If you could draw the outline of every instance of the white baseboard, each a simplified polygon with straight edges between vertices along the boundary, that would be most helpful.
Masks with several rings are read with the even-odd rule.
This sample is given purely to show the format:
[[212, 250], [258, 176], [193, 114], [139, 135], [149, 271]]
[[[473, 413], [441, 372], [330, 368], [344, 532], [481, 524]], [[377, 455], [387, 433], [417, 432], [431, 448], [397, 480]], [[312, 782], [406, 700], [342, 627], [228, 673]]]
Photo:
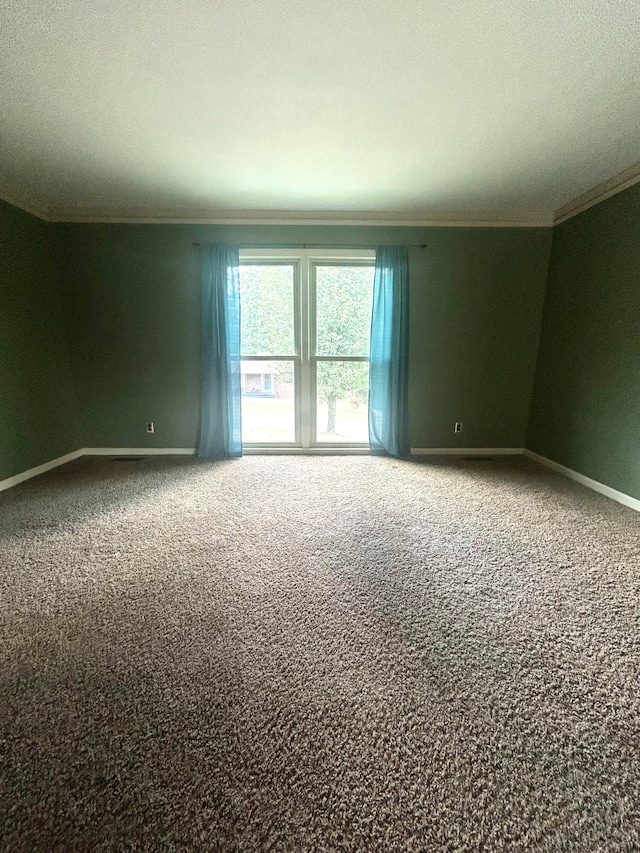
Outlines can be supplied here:
[[27, 480], [40, 475], [80, 457], [84, 454], [84, 450], [80, 449], [52, 460], [8, 478], [0, 481], [0, 491], [6, 490]]
[[323, 447], [319, 446], [307, 448], [297, 447], [243, 447], [243, 456], [256, 455], [305, 455], [309, 456], [328, 455], [370, 455], [370, 451], [368, 447], [343, 447], [334, 445], [329, 447]]
[[192, 455], [196, 452], [195, 448], [82, 448], [20, 473], [4, 480], [0, 481], [0, 492], [10, 488], [83, 456], [115, 456], [170, 455]]
[[[640, 512], [640, 500], [621, 492], [532, 451], [524, 448], [411, 448], [411, 455], [456, 456], [480, 456], [523, 455], [619, 503]], [[82, 448], [0, 481], [0, 491], [6, 490], [27, 480], [40, 475], [83, 456], [109, 456], [192, 455], [196, 453], [196, 448]], [[316, 453], [369, 453], [368, 449], [344, 448], [317, 448]], [[245, 454], [269, 452], [269, 449], [247, 448]], [[299, 453], [306, 452], [297, 448], [288, 450]], [[282, 449], [273, 449], [273, 453], [284, 453]]]
[[553, 470], [603, 495], [637, 511], [640, 511], [640, 500], [626, 494], [597, 481], [530, 450], [524, 449], [524, 455]]
[[[197, 448], [152, 448], [84, 447], [8, 478], [0, 482], [0, 492], [83, 456], [140, 456], [163, 455], [194, 455]], [[339, 447], [306, 449], [298, 448], [245, 448], [244, 455], [260, 454], [325, 455], [368, 455], [370, 451], [366, 448], [343, 448]], [[421, 448], [412, 448], [411, 453], [415, 455], [427, 454], [432, 455], [490, 455], [521, 454], [523, 449], [511, 448], [429, 449]]]
[[411, 448], [411, 455], [442, 455], [487, 456], [510, 455], [522, 455], [525, 448], [459, 448]]
[[129, 455], [134, 456], [165, 455], [193, 455], [197, 452], [195, 448], [133, 448], [129, 447], [125, 448], [106, 448], [89, 447], [81, 449], [81, 455], [90, 456], [125, 456]]
[[[265, 446], [261, 447], [243, 447], [243, 455], [370, 455], [369, 447], [344, 447], [333, 445], [328, 447], [318, 446], [310, 448]], [[81, 455], [104, 455], [108, 456], [143, 455], [193, 455], [197, 452], [197, 448], [100, 448], [90, 447], [82, 449]], [[411, 448], [411, 455], [467, 455], [471, 456], [486, 455], [523, 455], [524, 448]]]

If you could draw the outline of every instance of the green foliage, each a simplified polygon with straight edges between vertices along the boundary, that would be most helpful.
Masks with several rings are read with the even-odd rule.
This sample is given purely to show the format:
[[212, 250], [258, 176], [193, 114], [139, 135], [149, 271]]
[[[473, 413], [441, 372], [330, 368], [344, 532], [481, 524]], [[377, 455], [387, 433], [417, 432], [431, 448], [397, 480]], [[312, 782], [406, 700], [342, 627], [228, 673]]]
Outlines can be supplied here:
[[[333, 266], [317, 265], [316, 270], [316, 354], [324, 356], [357, 356], [368, 357], [373, 276], [373, 269], [369, 266]], [[281, 264], [260, 266], [242, 265], [241, 272], [242, 355], [293, 355], [295, 351], [293, 317], [294, 266]], [[352, 399], [359, 402], [366, 400], [368, 385], [368, 364], [359, 362], [318, 361], [317, 378], [318, 400], [328, 404], [329, 420], [327, 432], [335, 432], [335, 404], [338, 399]], [[294, 381], [287, 362], [274, 366], [281, 382]]]
[[[316, 275], [317, 353], [321, 355], [350, 356], [368, 356], [369, 350], [370, 322], [373, 272], [371, 267], [342, 267], [318, 266]], [[328, 418], [327, 433], [335, 432], [335, 402], [340, 399], [353, 399], [360, 402], [366, 398], [368, 386], [368, 364], [359, 362], [326, 361], [318, 363], [317, 376], [317, 391], [319, 400], [328, 404]]]
[[317, 377], [317, 390], [319, 402], [327, 402], [339, 400], [353, 400], [360, 403], [366, 400], [368, 389], [368, 364], [360, 362], [322, 362], [318, 364]]
[[318, 266], [316, 276], [317, 354], [329, 356], [368, 356], [370, 331], [373, 272], [371, 267], [356, 266], [344, 267]]
[[245, 265], [241, 267], [240, 281], [241, 285], [241, 351], [243, 355], [294, 355], [293, 295], [294, 269], [292, 265], [262, 265], [257, 266]]

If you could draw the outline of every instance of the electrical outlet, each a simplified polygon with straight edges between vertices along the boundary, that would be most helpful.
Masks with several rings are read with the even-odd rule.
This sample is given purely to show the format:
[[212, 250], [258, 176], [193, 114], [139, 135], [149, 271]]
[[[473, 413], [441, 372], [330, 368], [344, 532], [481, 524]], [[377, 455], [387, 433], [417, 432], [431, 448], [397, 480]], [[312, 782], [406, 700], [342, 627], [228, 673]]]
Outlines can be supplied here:
[[462, 431], [462, 422], [456, 422], [454, 426], [454, 433], [458, 433]]
[[148, 422], [146, 426], [146, 429], [147, 433], [154, 433], [155, 429], [154, 422]]

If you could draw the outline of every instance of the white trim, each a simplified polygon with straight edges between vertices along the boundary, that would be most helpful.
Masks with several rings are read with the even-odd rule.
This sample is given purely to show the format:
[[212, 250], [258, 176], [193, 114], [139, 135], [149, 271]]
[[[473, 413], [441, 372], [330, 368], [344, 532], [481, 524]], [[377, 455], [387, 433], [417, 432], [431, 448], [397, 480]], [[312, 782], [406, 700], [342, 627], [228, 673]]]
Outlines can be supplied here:
[[[316, 271], [324, 264], [346, 267], [358, 265], [361, 269], [370, 271], [367, 275], [373, 288], [375, 250], [369, 248], [319, 247], [290, 246], [263, 248], [249, 245], [240, 251], [240, 265], [282, 263], [293, 268], [293, 301], [294, 353], [282, 360], [290, 361], [294, 364], [295, 434], [295, 443], [281, 445], [279, 449], [273, 450], [271, 446], [255, 441], [251, 453], [261, 452], [267, 446], [267, 453], [289, 452], [289, 448], [296, 446], [296, 453], [311, 451], [323, 453], [331, 452], [325, 447], [340, 447], [339, 453], [346, 452], [342, 444], [325, 444], [314, 441], [317, 434], [316, 375], [318, 364], [324, 361], [366, 362], [368, 357], [317, 356], [315, 336], [316, 322]], [[266, 356], [271, 361], [278, 361], [277, 355]], [[263, 354], [259, 360], [266, 360]]]
[[285, 246], [281, 248], [267, 247], [262, 248], [258, 245], [250, 248], [243, 248], [239, 250], [239, 256], [240, 264], [252, 265], [261, 261], [282, 261], [288, 263], [292, 263], [299, 260], [310, 261], [337, 261], [343, 264], [349, 261], [358, 262], [364, 265], [375, 265], [376, 249], [364, 248], [342, 248], [338, 245], [334, 248], [314, 248], [312, 244], [306, 247], [302, 243], [299, 247]]
[[555, 211], [553, 225], [558, 225], [591, 207], [627, 189], [640, 181], [640, 161], [632, 166], [564, 204]]
[[335, 225], [405, 227], [494, 227], [501, 228], [524, 227], [554, 227], [614, 195], [640, 182], [640, 161], [565, 203], [552, 212], [510, 213], [496, 213], [476, 212], [464, 215], [448, 213], [436, 214], [417, 211], [324, 211], [302, 210], [231, 210], [180, 212], [168, 211], [154, 215], [146, 211], [126, 210], [114, 213], [95, 211], [80, 213], [72, 209], [43, 207], [36, 201], [13, 191], [0, 188], [1, 199], [47, 222], [134, 224], [250, 225]]
[[[195, 455], [197, 448], [104, 448], [88, 447], [79, 449], [0, 481], [0, 492], [11, 488], [25, 481], [38, 476], [74, 460], [86, 456], [122, 456]], [[361, 448], [343, 447], [309, 448], [305, 449], [297, 447], [286, 448], [272, 447], [243, 449], [243, 455], [263, 454], [268, 455], [355, 455], [369, 454], [369, 447]]]
[[316, 445], [312, 447], [288, 446], [277, 446], [243, 447], [242, 456], [257, 455], [337, 455], [341, 456], [348, 455], [370, 455], [370, 450], [368, 446], [357, 447], [352, 446], [329, 445], [325, 447]]
[[33, 201], [29, 200], [25, 197], [11, 191], [0, 188], [0, 199], [44, 221], [50, 221], [45, 210], [41, 208]]
[[[523, 455], [623, 505], [640, 512], [640, 500], [621, 492], [532, 451], [524, 448], [411, 448], [411, 455], [456, 456], [486, 456]], [[82, 448], [0, 481], [0, 491], [3, 491], [83, 456], [139, 456], [166, 455], [195, 455], [196, 448]], [[248, 447], [243, 449], [243, 455], [370, 455], [369, 447], [345, 447], [335, 446], [306, 448], [274, 446], [270, 447]]]
[[146, 211], [124, 210], [115, 213], [95, 211], [82, 213], [70, 208], [43, 207], [36, 201], [9, 190], [0, 189], [0, 199], [33, 215], [46, 222], [122, 224], [254, 225], [304, 225], [406, 227], [489, 227], [504, 228], [521, 227], [548, 228], [554, 225], [554, 212], [512, 213], [503, 212], [497, 213], [476, 212], [468, 214], [436, 214], [417, 211], [356, 211], [272, 210], [232, 210], [180, 212], [171, 211], [155, 214]]
[[411, 455], [429, 455], [440, 456], [444, 455], [461, 456], [491, 456], [514, 455], [523, 455], [524, 448], [512, 447], [514, 448], [455, 448], [411, 448]]
[[84, 449], [79, 449], [30, 469], [1, 481], [0, 482], [0, 491], [6, 490], [27, 480], [40, 475], [76, 459], [84, 455]]
[[196, 452], [196, 448], [129, 448], [100, 448], [91, 447], [82, 449], [82, 455], [89, 456], [123, 456], [130, 455], [134, 456], [169, 455], [194, 455]]
[[97, 211], [79, 212], [71, 208], [52, 207], [47, 209], [34, 200], [29, 200], [17, 193], [0, 188], [0, 199], [29, 213], [46, 222], [122, 224], [241, 225], [304, 225], [406, 227], [552, 227], [554, 223], [554, 212], [514, 213], [496, 213], [476, 212], [464, 215], [448, 213], [436, 214], [417, 211], [356, 211], [272, 210], [225, 210], [181, 212], [171, 211], [155, 214], [145, 211], [124, 209], [115, 213]]
[[579, 473], [533, 451], [525, 449], [524, 455], [540, 464], [553, 470], [609, 498], [635, 510], [640, 512], [640, 500], [635, 498]]
[[70, 209], [53, 209], [44, 217], [47, 221], [56, 222], [120, 224], [179, 224], [202, 225], [313, 225], [349, 226], [434, 227], [491, 227], [504, 228], [521, 227], [550, 228], [553, 224], [553, 212], [515, 213], [428, 214], [417, 211], [371, 211], [239, 210], [184, 213], [170, 212], [154, 215], [146, 212], [122, 211], [117, 213], [95, 212], [79, 213]]
[[[265, 445], [263, 446], [243, 447], [242, 455], [361, 455], [370, 453], [368, 446], [360, 447], [332, 445], [325, 447], [318, 447], [302, 448], [298, 446], [289, 446]], [[193, 455], [197, 452], [197, 448], [83, 448], [78, 454], [86, 456], [125, 456], [176, 455]]]

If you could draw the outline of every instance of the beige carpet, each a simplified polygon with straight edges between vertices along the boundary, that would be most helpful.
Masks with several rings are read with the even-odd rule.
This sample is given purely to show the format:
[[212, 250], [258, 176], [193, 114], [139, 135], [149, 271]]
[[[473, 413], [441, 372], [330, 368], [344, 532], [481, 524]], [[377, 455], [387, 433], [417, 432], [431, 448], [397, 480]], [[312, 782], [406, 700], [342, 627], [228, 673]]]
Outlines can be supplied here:
[[6, 851], [509, 851], [564, 853], [640, 850], [640, 515], [523, 460], [414, 464], [369, 457], [254, 457], [223, 463], [157, 457], [139, 462], [83, 460], [0, 495], [2, 638], [0, 845]]

